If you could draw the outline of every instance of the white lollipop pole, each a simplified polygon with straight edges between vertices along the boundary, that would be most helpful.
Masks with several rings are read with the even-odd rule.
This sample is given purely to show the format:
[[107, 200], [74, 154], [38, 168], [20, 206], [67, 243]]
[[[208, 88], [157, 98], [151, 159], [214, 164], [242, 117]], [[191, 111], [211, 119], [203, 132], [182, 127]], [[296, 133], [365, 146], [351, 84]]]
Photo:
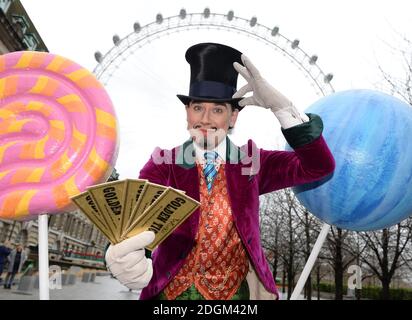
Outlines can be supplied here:
[[48, 217], [47, 213], [42, 215], [39, 215], [38, 220], [38, 246], [39, 250], [38, 254], [39, 264], [39, 300], [49, 300], [49, 267], [48, 244]]
[[326, 238], [330, 229], [330, 225], [324, 223], [324, 224], [313, 248], [306, 264], [304, 268], [296, 286], [291, 296], [290, 300], [297, 300], [300, 295], [310, 273]]

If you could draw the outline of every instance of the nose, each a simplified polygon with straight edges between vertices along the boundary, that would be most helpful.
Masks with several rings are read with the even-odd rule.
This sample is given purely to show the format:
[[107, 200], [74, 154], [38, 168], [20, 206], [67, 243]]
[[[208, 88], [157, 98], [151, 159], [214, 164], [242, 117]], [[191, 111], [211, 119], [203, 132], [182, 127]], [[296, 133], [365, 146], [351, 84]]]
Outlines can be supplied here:
[[205, 109], [202, 114], [201, 117], [201, 124], [204, 125], [209, 125], [211, 123], [210, 114], [209, 110], [205, 108]]

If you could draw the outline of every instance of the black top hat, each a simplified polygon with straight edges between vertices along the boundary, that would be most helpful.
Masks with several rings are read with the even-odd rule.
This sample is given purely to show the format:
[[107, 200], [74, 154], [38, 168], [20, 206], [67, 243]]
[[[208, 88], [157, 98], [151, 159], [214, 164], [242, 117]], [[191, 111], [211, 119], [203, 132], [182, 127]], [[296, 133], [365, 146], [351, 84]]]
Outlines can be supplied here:
[[189, 95], [176, 95], [186, 106], [191, 101], [224, 102], [230, 103], [233, 107], [240, 110], [244, 107], [239, 106], [238, 103], [242, 98], [233, 99], [232, 96], [236, 92], [238, 73], [233, 66], [234, 61], [242, 64], [241, 57], [242, 53], [235, 49], [221, 44], [213, 43], [199, 43], [189, 48], [186, 52], [185, 57], [191, 68], [191, 73]]

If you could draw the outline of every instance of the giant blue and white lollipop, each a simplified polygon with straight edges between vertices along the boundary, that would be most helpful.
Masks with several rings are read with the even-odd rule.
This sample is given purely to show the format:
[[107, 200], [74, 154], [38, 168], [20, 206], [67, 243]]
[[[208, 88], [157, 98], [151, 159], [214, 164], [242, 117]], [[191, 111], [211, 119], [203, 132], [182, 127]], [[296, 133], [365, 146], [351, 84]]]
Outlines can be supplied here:
[[297, 199], [315, 215], [329, 224], [345, 229], [357, 231], [367, 231], [387, 228], [412, 215], [412, 106], [392, 96], [374, 90], [350, 90], [333, 94], [316, 102], [304, 111], [319, 114], [324, 122], [323, 134], [335, 158], [336, 166], [333, 176], [320, 182], [304, 185], [294, 188]]

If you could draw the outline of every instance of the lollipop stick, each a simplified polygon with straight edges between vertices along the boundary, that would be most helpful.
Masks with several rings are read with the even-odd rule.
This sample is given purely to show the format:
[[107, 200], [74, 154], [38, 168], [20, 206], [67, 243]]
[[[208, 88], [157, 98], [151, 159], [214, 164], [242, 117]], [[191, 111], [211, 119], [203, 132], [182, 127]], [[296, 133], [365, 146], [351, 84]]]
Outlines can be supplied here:
[[313, 248], [306, 264], [304, 268], [296, 286], [291, 296], [290, 300], [297, 300], [302, 291], [303, 288], [311, 271], [320, 251], [331, 227], [325, 223], [324, 224]]
[[39, 257], [38, 256], [39, 262], [39, 300], [49, 300], [49, 268], [48, 245], [48, 218], [47, 214], [43, 214], [38, 216], [38, 245], [39, 249], [38, 253]]

